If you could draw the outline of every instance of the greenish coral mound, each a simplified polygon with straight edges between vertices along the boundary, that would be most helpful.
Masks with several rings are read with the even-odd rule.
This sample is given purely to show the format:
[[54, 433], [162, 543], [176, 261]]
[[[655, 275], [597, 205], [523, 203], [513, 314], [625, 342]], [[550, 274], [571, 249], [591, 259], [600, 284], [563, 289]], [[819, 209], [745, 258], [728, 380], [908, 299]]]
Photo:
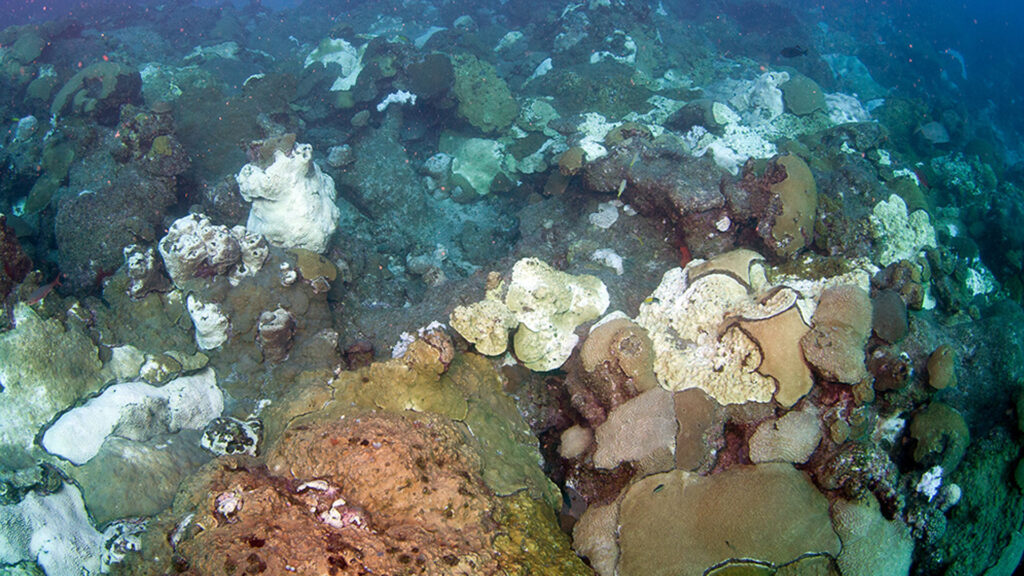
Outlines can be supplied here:
[[497, 178], [505, 178], [505, 147], [500, 141], [480, 138], [462, 138], [446, 133], [442, 135], [439, 147], [441, 151], [452, 156], [451, 171], [452, 183], [467, 192], [471, 191], [481, 196], [489, 194]]
[[57, 318], [44, 319], [26, 304], [20, 303], [14, 310], [15, 329], [0, 336], [0, 448], [32, 450], [37, 431], [60, 412], [69, 407], [78, 399], [99, 389], [102, 383], [100, 372], [102, 366], [97, 349], [89, 338], [79, 329], [65, 326]]
[[51, 115], [58, 116], [64, 113], [82, 114], [95, 117], [101, 121], [116, 121], [120, 105], [134, 100], [141, 94], [142, 80], [138, 71], [128, 66], [112, 62], [97, 62], [86, 67], [73, 76], [56, 95], [51, 105]]
[[536, 439], [520, 415], [512, 397], [504, 392], [502, 379], [489, 360], [474, 354], [458, 355], [446, 375], [467, 394], [469, 409], [463, 421], [481, 457], [483, 479], [490, 489], [500, 496], [510, 495], [526, 489], [526, 493], [545, 502], [552, 509], [559, 507], [561, 498], [557, 489], [544, 475], [538, 464]]
[[790, 79], [779, 86], [782, 92], [785, 105], [788, 111], [798, 116], [804, 116], [825, 108], [824, 91], [815, 81], [801, 74], [794, 73], [790, 75]]
[[455, 77], [453, 92], [458, 103], [457, 114], [475, 127], [486, 133], [496, 132], [509, 127], [518, 115], [518, 105], [507, 84], [498, 74], [494, 66], [471, 55], [463, 54], [453, 58]]
[[71, 165], [75, 157], [74, 149], [71, 145], [64, 143], [48, 144], [45, 150], [41, 161], [42, 175], [35, 183], [30, 191], [25, 204], [25, 213], [32, 214], [40, 211], [48, 205], [52, 197], [66, 179]]

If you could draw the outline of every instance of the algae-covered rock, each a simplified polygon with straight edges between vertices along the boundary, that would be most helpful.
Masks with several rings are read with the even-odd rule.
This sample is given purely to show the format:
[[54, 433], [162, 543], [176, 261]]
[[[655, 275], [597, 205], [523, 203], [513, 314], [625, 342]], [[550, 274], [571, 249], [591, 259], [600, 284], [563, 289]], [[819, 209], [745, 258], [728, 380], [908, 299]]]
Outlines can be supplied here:
[[558, 521], [551, 507], [531, 497], [522, 491], [501, 500], [502, 506], [497, 508], [495, 516], [504, 529], [494, 540], [492, 544], [501, 555], [499, 561], [505, 574], [509, 576], [529, 576], [539, 574], [549, 574], [561, 576], [590, 576], [592, 572], [572, 550], [567, 537], [562, 533], [551, 529]]
[[518, 105], [508, 86], [492, 65], [468, 54], [462, 54], [452, 58], [455, 75], [453, 92], [458, 103], [457, 114], [475, 127], [486, 133], [490, 133], [502, 130], [512, 124], [518, 114]]
[[406, 574], [412, 566], [416, 573], [473, 575], [588, 574], [584, 565], [571, 551], [549, 505], [522, 493], [510, 498], [497, 497], [480, 478], [480, 457], [456, 422], [436, 414], [366, 410], [350, 407], [343, 418], [328, 410], [293, 421], [269, 449], [265, 466], [253, 460], [227, 456], [204, 468], [187, 480], [172, 509], [154, 520], [128, 573], [173, 572], [172, 565], [187, 564], [192, 573], [342, 574], [341, 567], [374, 574]]
[[32, 267], [32, 261], [21, 246], [14, 228], [7, 225], [7, 215], [0, 213], [0, 259], [4, 264], [0, 269], [0, 299], [6, 298], [13, 288], [24, 280]]
[[37, 433], [42, 426], [81, 397], [96, 391], [103, 384], [100, 375], [101, 364], [97, 349], [90, 339], [77, 328], [64, 326], [59, 319], [43, 319], [31, 308], [23, 303], [17, 305], [14, 312], [15, 329], [0, 335], [0, 447], [31, 450]]
[[44, 151], [41, 163], [42, 175], [35, 183], [30, 191], [25, 204], [25, 213], [32, 214], [38, 212], [45, 208], [67, 177], [71, 164], [75, 157], [74, 149], [70, 144], [61, 143], [53, 145], [48, 145]]
[[488, 359], [473, 353], [456, 354], [446, 363], [440, 349], [422, 337], [411, 342], [402, 357], [376, 363], [355, 371], [341, 373], [330, 384], [322, 384], [321, 377], [314, 375], [290, 394], [290, 401], [273, 406], [266, 413], [266, 444], [273, 445], [287, 425], [293, 427], [329, 418], [344, 418], [355, 411], [373, 410], [394, 413], [434, 414], [452, 420], [465, 435], [465, 443], [473, 448], [482, 462], [481, 477], [491, 491], [499, 495], [508, 495], [522, 490], [556, 508], [560, 501], [558, 490], [541, 469], [537, 441], [517, 409], [513, 398], [504, 391], [504, 381]]

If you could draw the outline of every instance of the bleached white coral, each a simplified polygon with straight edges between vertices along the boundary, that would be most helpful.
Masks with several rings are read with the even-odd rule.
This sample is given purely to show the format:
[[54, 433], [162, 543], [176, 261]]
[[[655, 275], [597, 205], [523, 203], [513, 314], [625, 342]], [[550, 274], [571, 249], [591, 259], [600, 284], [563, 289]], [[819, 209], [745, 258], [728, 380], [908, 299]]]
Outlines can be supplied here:
[[915, 491], [927, 497], [930, 503], [938, 493], [942, 485], [943, 470], [941, 466], [934, 466], [923, 474], [921, 478], [915, 486]]
[[900, 260], [912, 260], [925, 248], [936, 246], [936, 236], [928, 215], [924, 210], [918, 210], [908, 215], [907, 205], [899, 195], [892, 194], [887, 201], [880, 201], [874, 208], [870, 218], [874, 235], [879, 244], [878, 263], [883, 267]]
[[226, 226], [214, 225], [204, 214], [190, 214], [175, 221], [158, 245], [166, 270], [175, 284], [180, 286], [197, 275], [210, 273], [219, 274], [228, 272], [241, 259], [241, 249], [237, 239]]
[[66, 482], [59, 491], [44, 495], [32, 490], [17, 504], [0, 506], [0, 524], [3, 528], [0, 540], [0, 561], [6, 565], [22, 562], [37, 562], [46, 574], [99, 574], [101, 569], [101, 556], [104, 538], [91, 524], [78, 488], [72, 484]]
[[405, 104], [414, 105], [417, 99], [417, 95], [407, 91], [399, 90], [386, 96], [381, 102], [377, 104], [376, 108], [378, 112], [383, 112], [388, 108], [390, 104]]
[[330, 237], [336, 230], [340, 212], [335, 204], [336, 192], [333, 178], [322, 172], [312, 159], [312, 147], [308, 144], [296, 144], [290, 155], [276, 150], [273, 163], [265, 169], [255, 164], [246, 164], [236, 177], [241, 195], [252, 204], [246, 227], [250, 232], [263, 234], [271, 244], [287, 248], [302, 248], [321, 253], [325, 250]]
[[182, 430], [201, 430], [224, 410], [223, 394], [217, 385], [214, 371], [208, 368], [194, 375], [180, 377], [161, 387], [152, 386], [139, 381], [113, 385], [84, 405], [64, 413], [43, 435], [42, 445], [49, 452], [67, 459], [76, 465], [83, 465], [98, 453], [106, 439], [112, 435], [135, 441], [146, 441], [160, 434], [176, 433]]
[[187, 309], [194, 325], [196, 343], [201, 350], [209, 350], [217, 348], [223, 344], [228, 338], [229, 320], [217, 303], [204, 303], [192, 294], [187, 297]]
[[345, 40], [338, 38], [328, 38], [320, 42], [319, 46], [306, 57], [304, 67], [308, 67], [316, 63], [326, 65], [334, 63], [341, 67], [341, 73], [331, 87], [330, 91], [348, 91], [355, 85], [359, 74], [363, 68], [362, 59], [366, 45], [357, 48]]
[[831, 123], [838, 125], [850, 123], [865, 122], [870, 120], [870, 116], [857, 98], [841, 93], [831, 93], [825, 95], [825, 103]]

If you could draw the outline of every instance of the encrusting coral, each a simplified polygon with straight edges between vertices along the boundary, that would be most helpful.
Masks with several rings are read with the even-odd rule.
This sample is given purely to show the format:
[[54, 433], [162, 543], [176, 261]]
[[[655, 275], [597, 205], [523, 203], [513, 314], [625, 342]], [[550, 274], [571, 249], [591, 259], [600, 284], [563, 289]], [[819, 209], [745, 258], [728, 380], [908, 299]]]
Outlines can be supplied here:
[[850, 285], [840, 285], [823, 291], [813, 318], [813, 329], [801, 339], [801, 345], [805, 358], [828, 380], [851, 384], [857, 383], [868, 376], [865, 365], [864, 348], [871, 333], [872, 319], [872, 305], [867, 293], [858, 286]]
[[790, 257], [810, 243], [813, 233], [817, 203], [817, 189], [811, 170], [801, 158], [792, 155], [778, 157], [775, 162], [785, 168], [787, 178], [771, 186], [770, 190], [773, 195], [772, 201], [778, 204], [777, 213], [771, 222], [770, 232], [762, 234], [767, 242], [779, 256]]
[[787, 563], [807, 554], [824, 553], [835, 555], [840, 551], [839, 539], [832, 529], [827, 500], [813, 485], [805, 475], [788, 464], [763, 464], [735, 469], [705, 477], [680, 470], [652, 475], [632, 485], [624, 494], [619, 505], [618, 531], [621, 554], [616, 573], [622, 576], [658, 575], [703, 575], [709, 568], [731, 560], [756, 560], [778, 565]]

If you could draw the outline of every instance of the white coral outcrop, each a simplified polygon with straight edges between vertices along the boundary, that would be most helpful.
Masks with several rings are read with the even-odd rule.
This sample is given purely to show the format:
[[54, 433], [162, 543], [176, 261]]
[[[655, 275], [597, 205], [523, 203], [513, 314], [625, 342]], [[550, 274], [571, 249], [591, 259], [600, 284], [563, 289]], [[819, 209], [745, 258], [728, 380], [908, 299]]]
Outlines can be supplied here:
[[246, 164], [236, 177], [242, 197], [252, 204], [246, 227], [250, 232], [264, 235], [271, 244], [286, 248], [303, 248], [319, 253], [324, 252], [330, 237], [336, 229], [340, 212], [335, 204], [336, 192], [333, 178], [322, 172], [312, 159], [312, 147], [308, 144], [296, 144], [290, 155], [276, 150], [273, 163], [265, 169], [255, 164]]
[[216, 382], [216, 377], [213, 369], [206, 369], [196, 374], [180, 377], [161, 387], [155, 387], [138, 381], [114, 385], [81, 406], [63, 414], [43, 435], [42, 445], [49, 452], [67, 459], [76, 465], [83, 465], [96, 455], [108, 436], [114, 435], [130, 440], [144, 442], [161, 434], [176, 433], [182, 430], [201, 430], [224, 410], [223, 395]]

